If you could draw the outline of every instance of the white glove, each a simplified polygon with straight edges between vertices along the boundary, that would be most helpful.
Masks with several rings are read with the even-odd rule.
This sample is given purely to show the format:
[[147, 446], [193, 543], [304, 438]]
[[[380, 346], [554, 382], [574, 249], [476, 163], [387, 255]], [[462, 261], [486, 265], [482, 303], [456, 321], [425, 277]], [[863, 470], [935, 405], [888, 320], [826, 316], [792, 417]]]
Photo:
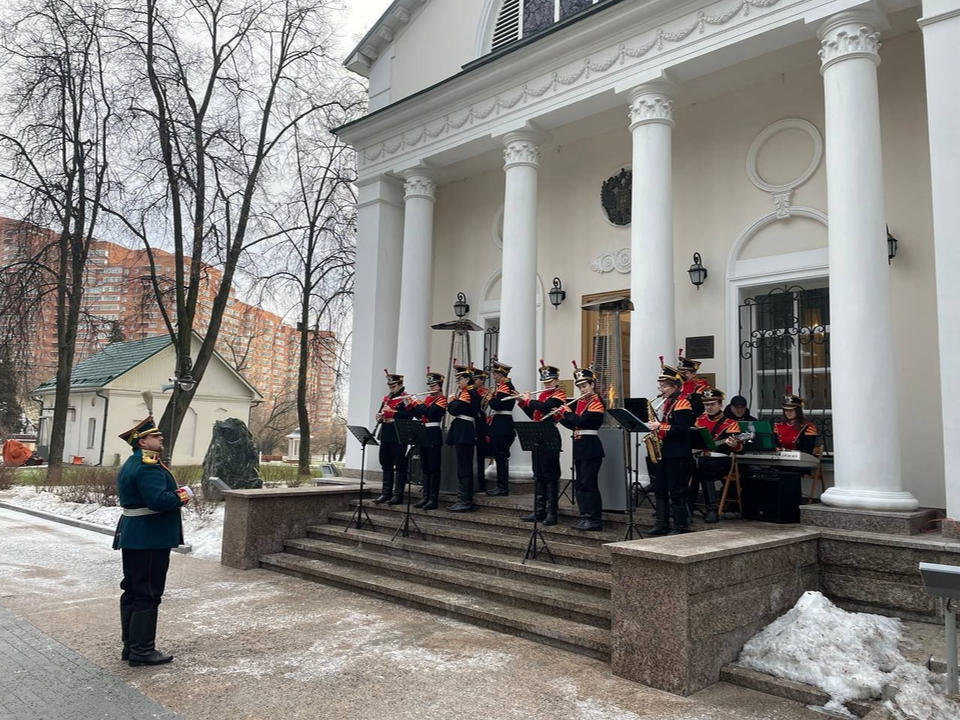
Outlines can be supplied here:
[[187, 502], [194, 497], [194, 493], [189, 486], [183, 486], [178, 489], [178, 494], [185, 495], [184, 502]]

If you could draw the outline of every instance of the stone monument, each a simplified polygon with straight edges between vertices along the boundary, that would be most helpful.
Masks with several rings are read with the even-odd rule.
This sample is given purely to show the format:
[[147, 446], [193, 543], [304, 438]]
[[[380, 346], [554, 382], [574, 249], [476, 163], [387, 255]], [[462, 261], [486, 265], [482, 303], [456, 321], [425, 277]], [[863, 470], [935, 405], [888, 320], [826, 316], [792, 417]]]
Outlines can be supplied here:
[[222, 501], [222, 492], [210, 481], [210, 477], [221, 478], [231, 489], [259, 489], [264, 484], [259, 472], [259, 457], [250, 432], [244, 422], [236, 418], [215, 421], [211, 442], [203, 462], [202, 490], [205, 499], [212, 501]]

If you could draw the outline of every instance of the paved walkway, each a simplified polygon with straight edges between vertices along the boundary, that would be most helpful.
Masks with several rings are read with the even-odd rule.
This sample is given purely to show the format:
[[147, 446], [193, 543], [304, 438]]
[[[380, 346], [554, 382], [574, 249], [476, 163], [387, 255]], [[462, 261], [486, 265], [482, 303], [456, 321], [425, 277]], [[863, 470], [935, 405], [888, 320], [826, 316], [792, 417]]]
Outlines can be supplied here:
[[[239, 571], [205, 560], [175, 555], [160, 615], [159, 647], [176, 655], [174, 663], [154, 668], [130, 668], [119, 660], [120, 632], [117, 606], [120, 559], [105, 536], [0, 509], [0, 605], [34, 635], [26, 641], [18, 624], [15, 642], [20, 673], [16, 680], [0, 665], [0, 708], [18, 719], [178, 717], [153, 704], [148, 711], [113, 711], [120, 698], [143, 700], [138, 691], [188, 720], [336, 720], [351, 717], [385, 720], [518, 720], [812, 720], [823, 717], [801, 706], [721, 683], [689, 699], [668, 694], [614, 677], [606, 663], [343, 590], [261, 570]], [[7, 689], [10, 681], [30, 693], [21, 697]], [[42, 702], [57, 713], [37, 715]], [[87, 715], [76, 711], [87, 700]], [[6, 708], [14, 695], [18, 708]]]
[[93, 664], [12, 612], [0, 607], [0, 720], [130, 720], [177, 719], [179, 715], [154, 702], [117, 677]]

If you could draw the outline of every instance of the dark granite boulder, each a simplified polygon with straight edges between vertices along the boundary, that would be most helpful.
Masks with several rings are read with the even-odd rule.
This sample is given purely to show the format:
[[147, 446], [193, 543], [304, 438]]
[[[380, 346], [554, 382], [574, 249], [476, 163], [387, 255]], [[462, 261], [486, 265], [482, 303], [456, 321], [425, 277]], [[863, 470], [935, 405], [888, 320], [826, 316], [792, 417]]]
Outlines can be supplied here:
[[219, 478], [233, 489], [259, 489], [264, 484], [259, 472], [259, 457], [250, 432], [244, 422], [235, 418], [215, 421], [211, 442], [204, 459], [202, 486], [204, 498], [213, 501], [222, 500], [222, 493], [208, 480], [212, 477]]

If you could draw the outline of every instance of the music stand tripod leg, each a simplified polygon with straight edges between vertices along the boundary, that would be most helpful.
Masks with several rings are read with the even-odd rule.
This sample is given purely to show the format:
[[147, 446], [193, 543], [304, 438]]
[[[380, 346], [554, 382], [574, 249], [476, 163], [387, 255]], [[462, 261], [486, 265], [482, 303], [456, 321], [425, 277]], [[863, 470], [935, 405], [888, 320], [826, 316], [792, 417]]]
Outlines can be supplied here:
[[367, 442], [362, 443], [361, 462], [360, 490], [357, 508], [344, 530], [346, 533], [352, 526], [359, 530], [363, 529], [364, 517], [369, 524], [372, 530], [376, 530], [375, 526], [366, 508], [363, 504], [365, 475], [365, 455]]
[[[539, 494], [539, 477], [535, 477], [534, 490], [533, 527], [522, 563], [523, 565], [529, 559], [537, 560], [541, 551], [538, 547], [538, 540], [542, 547], [542, 551], [546, 551], [550, 558], [551, 562], [555, 564], [556, 562], [539, 528], [538, 509], [537, 509]], [[536, 464], [538, 470], [541, 468], [538, 456]], [[535, 452], [539, 455], [539, 451]]]
[[400, 523], [396, 529], [391, 539], [391, 543], [395, 540], [398, 534], [405, 538], [409, 537], [411, 523], [421, 539], [425, 539], [423, 534], [411, 512], [411, 506], [410, 487], [412, 484], [411, 479], [408, 477], [404, 487], [406, 509], [403, 517]]

